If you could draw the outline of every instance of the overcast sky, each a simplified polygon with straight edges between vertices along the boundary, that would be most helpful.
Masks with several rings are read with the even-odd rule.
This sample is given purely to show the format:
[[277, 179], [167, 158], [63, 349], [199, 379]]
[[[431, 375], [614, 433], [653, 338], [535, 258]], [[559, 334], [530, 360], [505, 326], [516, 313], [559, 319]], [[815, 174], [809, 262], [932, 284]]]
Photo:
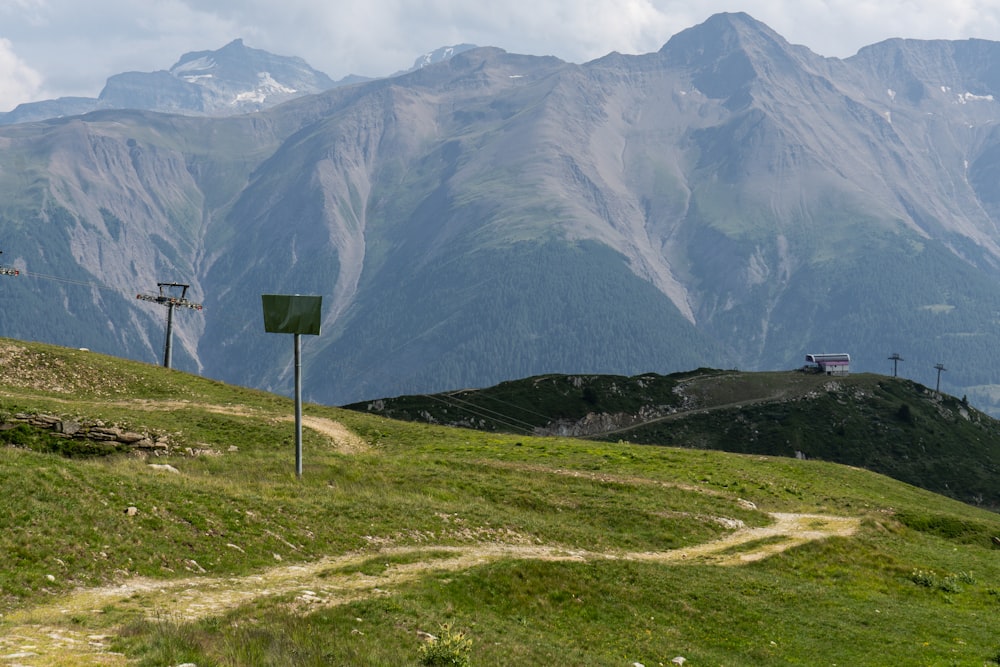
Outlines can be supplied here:
[[297, 55], [337, 80], [349, 74], [383, 76], [410, 67], [418, 56], [441, 46], [465, 43], [499, 47], [511, 52], [535, 55], [553, 55], [570, 62], [582, 63], [614, 51], [633, 54], [657, 51], [671, 36], [721, 11], [744, 11], [773, 28], [792, 43], [801, 44], [824, 56], [847, 57], [866, 45], [892, 37], [931, 39], [1000, 38], [1000, 0], [616, 0], [507, 0], [478, 3], [474, 0], [80, 0], [0, 0], [0, 111], [9, 110], [21, 102], [72, 95], [96, 97], [109, 76], [126, 71], [167, 70], [184, 52], [217, 49], [239, 37], [249, 46], [282, 55]]

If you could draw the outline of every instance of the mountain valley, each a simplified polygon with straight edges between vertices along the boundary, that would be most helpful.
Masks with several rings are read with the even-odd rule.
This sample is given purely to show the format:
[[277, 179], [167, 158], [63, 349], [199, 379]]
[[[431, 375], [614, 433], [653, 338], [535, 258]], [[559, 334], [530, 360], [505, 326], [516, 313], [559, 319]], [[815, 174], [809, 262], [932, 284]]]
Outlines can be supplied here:
[[[250, 113], [213, 116], [115, 108], [0, 127], [0, 252], [20, 276], [0, 278], [0, 335], [86, 348], [146, 361], [162, 358], [164, 309], [133, 298], [162, 282], [186, 283], [204, 311], [179, 313], [173, 326], [175, 367], [226, 381], [288, 393], [292, 382], [291, 345], [261, 330], [260, 294], [315, 294], [324, 296], [323, 332], [304, 341], [305, 395], [312, 401], [338, 405], [378, 397], [480, 387], [545, 373], [665, 374], [705, 366], [753, 371], [797, 369], [807, 352], [849, 352], [855, 372], [888, 372], [890, 353], [901, 353], [903, 376], [931, 385], [936, 363], [945, 365], [942, 388], [988, 412], [1000, 410], [1000, 383], [995, 382], [1000, 308], [1000, 169], [998, 43], [894, 40], [866, 47], [848, 59], [824, 58], [793, 44], [746, 14], [720, 14], [671, 38], [659, 52], [633, 56], [614, 54], [581, 65], [489, 47], [471, 48], [397, 76], [342, 85]], [[177, 65], [190, 68], [205, 55], [188, 54]]]

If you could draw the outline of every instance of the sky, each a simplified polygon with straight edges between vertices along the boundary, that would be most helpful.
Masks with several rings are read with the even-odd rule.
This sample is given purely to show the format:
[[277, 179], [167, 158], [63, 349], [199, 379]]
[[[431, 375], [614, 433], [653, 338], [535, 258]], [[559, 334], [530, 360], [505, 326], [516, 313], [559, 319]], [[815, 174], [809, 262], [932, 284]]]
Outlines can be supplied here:
[[864, 46], [894, 37], [922, 39], [1000, 39], [1000, 0], [545, 0], [303, 0], [0, 0], [0, 111], [8, 111], [19, 103], [68, 96], [97, 97], [108, 76], [127, 71], [167, 70], [186, 52], [218, 49], [238, 37], [248, 46], [287, 56], [298, 56], [336, 80], [351, 74], [378, 77], [409, 68], [419, 56], [439, 47], [464, 43], [499, 47], [513, 53], [554, 56], [579, 64], [611, 53], [639, 54], [656, 51], [676, 33], [700, 23], [715, 13], [744, 11], [790, 40], [826, 57], [848, 57]]

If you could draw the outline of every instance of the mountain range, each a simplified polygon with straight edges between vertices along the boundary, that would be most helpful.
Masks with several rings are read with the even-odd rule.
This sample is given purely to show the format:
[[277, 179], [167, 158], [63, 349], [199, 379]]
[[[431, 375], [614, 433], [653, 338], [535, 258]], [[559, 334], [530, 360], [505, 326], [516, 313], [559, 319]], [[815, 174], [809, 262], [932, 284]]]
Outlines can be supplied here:
[[[69, 97], [20, 104], [10, 112], [0, 113], [0, 124], [11, 124], [78, 115], [101, 109], [140, 109], [180, 114], [221, 116], [259, 111], [295, 98], [371, 79], [353, 74], [336, 81], [314, 69], [300, 58], [276, 55], [246, 46], [241, 38], [217, 50], [185, 53], [170, 69], [152, 72], [127, 72], [111, 76], [97, 98]], [[411, 69], [395, 73], [400, 74], [427, 66], [475, 46], [468, 43], [438, 49], [418, 57]]]
[[[547, 373], [670, 373], [704, 366], [752, 370], [797, 368], [807, 352], [849, 352], [854, 370], [890, 372], [889, 355], [899, 353], [901, 374], [932, 386], [939, 363], [942, 388], [988, 411], [1000, 406], [994, 368], [1000, 351], [1000, 42], [891, 39], [844, 59], [822, 57], [785, 39], [747, 14], [726, 12], [680, 33], [653, 54], [607, 56], [584, 64], [474, 47], [396, 76], [335, 86], [248, 113], [219, 113], [220, 89], [200, 93], [200, 112], [114, 108], [0, 127], [0, 250], [21, 276], [0, 276], [0, 335], [83, 347], [156, 362], [164, 346], [164, 309], [133, 297], [163, 281], [185, 283], [204, 310], [176, 314], [174, 367], [245, 385], [288, 392], [293, 377], [292, 342], [262, 331], [260, 294], [322, 294], [323, 332], [302, 344], [308, 400], [340, 404], [396, 394], [428, 393]], [[195, 86], [208, 59], [189, 53], [167, 75]]]

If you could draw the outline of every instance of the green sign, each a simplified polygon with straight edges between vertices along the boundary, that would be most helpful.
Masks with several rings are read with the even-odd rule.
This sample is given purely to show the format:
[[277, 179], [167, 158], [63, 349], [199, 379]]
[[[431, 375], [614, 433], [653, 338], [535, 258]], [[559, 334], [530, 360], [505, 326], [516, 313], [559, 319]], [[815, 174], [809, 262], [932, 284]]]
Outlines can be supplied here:
[[269, 333], [284, 333], [320, 335], [322, 296], [278, 295], [270, 295], [264, 294], [262, 299], [265, 330]]

